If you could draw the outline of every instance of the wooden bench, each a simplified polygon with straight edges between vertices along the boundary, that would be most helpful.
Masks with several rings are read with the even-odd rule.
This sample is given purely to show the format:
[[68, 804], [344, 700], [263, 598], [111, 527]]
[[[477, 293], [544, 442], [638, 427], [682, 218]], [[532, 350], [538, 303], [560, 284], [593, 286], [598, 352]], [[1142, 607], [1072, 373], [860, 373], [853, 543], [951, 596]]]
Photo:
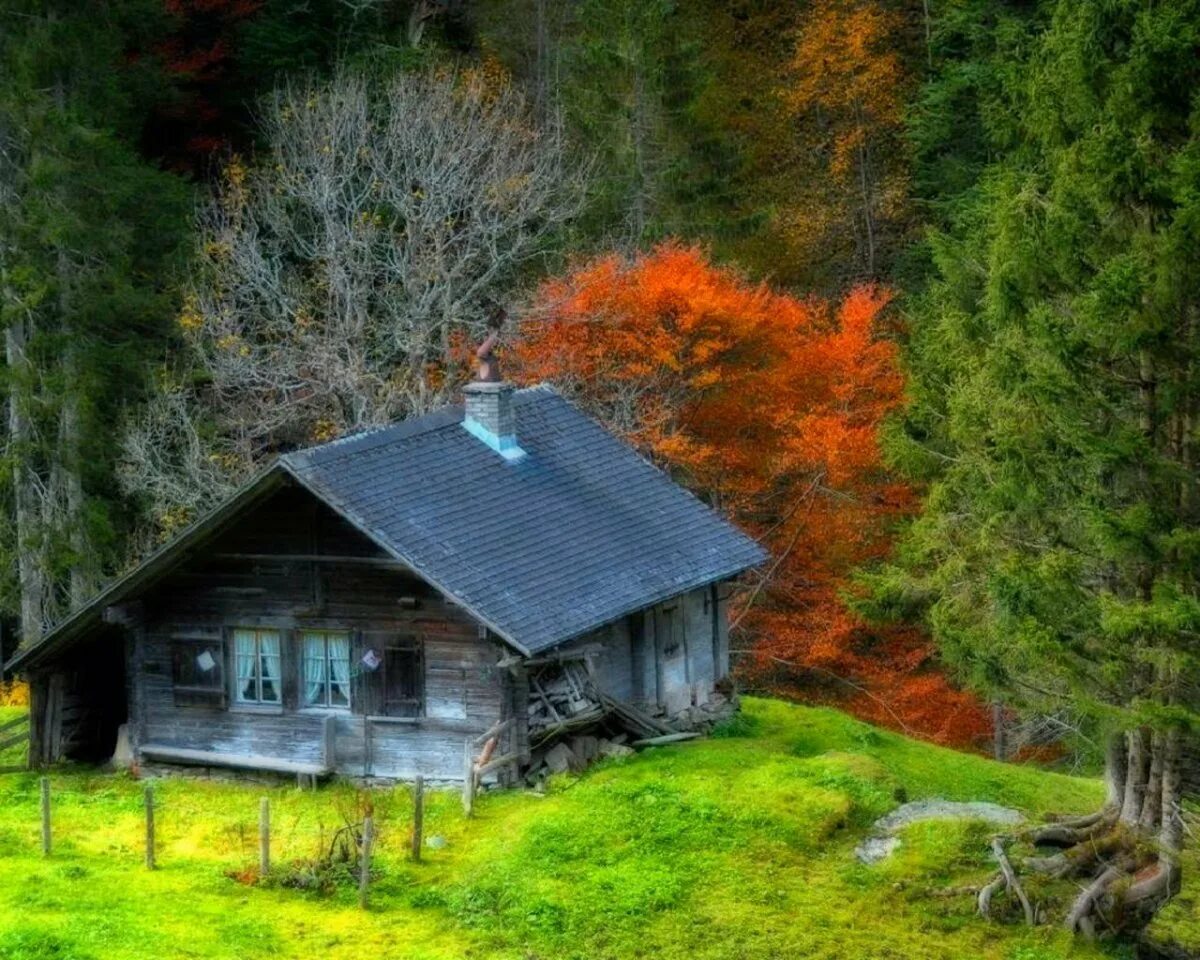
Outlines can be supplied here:
[[233, 754], [156, 744], [145, 744], [140, 747], [139, 754], [146, 759], [179, 764], [223, 767], [279, 773], [313, 776], [325, 776], [333, 772], [328, 764], [286, 760], [279, 758], [248, 754]]

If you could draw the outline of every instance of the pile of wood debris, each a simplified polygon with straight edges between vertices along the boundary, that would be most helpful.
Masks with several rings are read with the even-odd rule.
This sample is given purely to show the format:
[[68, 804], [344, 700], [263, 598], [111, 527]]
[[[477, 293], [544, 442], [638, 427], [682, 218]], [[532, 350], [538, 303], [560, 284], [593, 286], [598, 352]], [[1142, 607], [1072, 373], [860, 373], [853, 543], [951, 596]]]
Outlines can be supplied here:
[[529, 734], [532, 759], [526, 778], [534, 782], [549, 773], [578, 772], [598, 759], [632, 754], [637, 747], [654, 746], [697, 738], [702, 734], [694, 729], [685, 729], [649, 714], [634, 705], [611, 696], [599, 687], [586, 659], [540, 665], [529, 673]]

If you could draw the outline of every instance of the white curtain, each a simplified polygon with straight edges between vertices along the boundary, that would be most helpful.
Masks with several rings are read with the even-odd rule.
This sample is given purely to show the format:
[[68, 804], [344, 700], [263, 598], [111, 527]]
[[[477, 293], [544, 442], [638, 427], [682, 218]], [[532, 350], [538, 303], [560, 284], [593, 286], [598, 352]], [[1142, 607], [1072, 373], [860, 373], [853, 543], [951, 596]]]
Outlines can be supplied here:
[[255, 632], [250, 630], [236, 630], [234, 634], [236, 667], [236, 700], [244, 702], [256, 702], [259, 698], [257, 686], [257, 645]]
[[281, 691], [279, 681], [281, 677], [281, 641], [279, 633], [275, 631], [258, 631], [261, 677], [261, 702], [281, 703]]
[[309, 634], [303, 636], [303, 676], [305, 687], [305, 704], [311, 706], [325, 705], [326, 677], [326, 659], [325, 638], [322, 634]]
[[349, 707], [350, 703], [350, 640], [348, 635], [342, 634], [328, 637], [328, 655], [331, 674], [330, 693], [330, 706]]

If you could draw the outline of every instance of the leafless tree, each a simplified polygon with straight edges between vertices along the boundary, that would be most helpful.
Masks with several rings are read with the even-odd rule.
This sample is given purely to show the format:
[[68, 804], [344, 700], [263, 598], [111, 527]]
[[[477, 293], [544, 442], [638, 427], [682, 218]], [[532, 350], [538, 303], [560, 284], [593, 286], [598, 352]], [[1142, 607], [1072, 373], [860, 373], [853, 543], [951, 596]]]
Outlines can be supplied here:
[[[172, 507], [204, 508], [217, 494], [202, 460], [236, 476], [290, 447], [384, 423], [444, 403], [466, 370], [464, 346], [480, 336], [496, 303], [507, 300], [582, 204], [586, 172], [568, 163], [558, 127], [537, 124], [519, 90], [488, 83], [474, 72], [439, 69], [401, 74], [382, 84], [348, 72], [325, 84], [299, 82], [281, 88], [264, 107], [259, 121], [271, 153], [251, 167], [232, 161], [220, 189], [198, 214], [199, 242], [194, 277], [180, 319], [205, 386], [181, 398], [170, 387], [133, 426], [127, 442], [127, 486], [150, 497], [159, 515]], [[217, 437], [219, 449], [202, 452], [205, 436]]]

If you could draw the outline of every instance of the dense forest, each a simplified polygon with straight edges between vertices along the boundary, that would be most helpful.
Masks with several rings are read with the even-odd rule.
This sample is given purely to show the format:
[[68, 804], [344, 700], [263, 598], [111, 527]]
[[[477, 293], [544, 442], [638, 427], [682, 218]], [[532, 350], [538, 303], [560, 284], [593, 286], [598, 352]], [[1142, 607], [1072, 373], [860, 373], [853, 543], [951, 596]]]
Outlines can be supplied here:
[[1180, 751], [1195, 717], [1200, 505], [1196, 460], [1200, 282], [1193, 267], [1200, 231], [1200, 4], [1094, 0], [641, 0], [5, 0], [0, 6], [0, 320], [5, 330], [0, 609], [27, 644], [106, 581], [189, 523], [279, 453], [451, 403], [470, 371], [471, 347], [499, 323], [509, 375], [558, 387], [770, 547], [772, 562], [742, 590], [734, 624], [741, 680], [750, 688], [846, 706], [866, 719], [944, 743], [1016, 757], [1087, 754], [1106, 762], [1111, 798], [1094, 816], [1052, 828], [1063, 851], [1038, 868], [1094, 877], [1067, 915], [1085, 933], [1114, 900], [1132, 917], [1178, 885]]

